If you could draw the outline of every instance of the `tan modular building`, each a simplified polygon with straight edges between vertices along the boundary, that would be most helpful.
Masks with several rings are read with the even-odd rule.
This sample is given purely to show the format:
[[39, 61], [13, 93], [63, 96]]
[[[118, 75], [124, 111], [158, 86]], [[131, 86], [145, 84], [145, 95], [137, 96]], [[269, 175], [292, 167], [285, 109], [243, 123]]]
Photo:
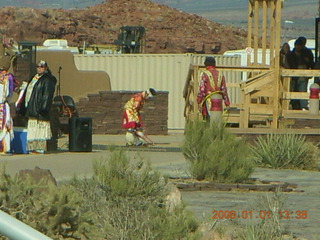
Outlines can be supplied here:
[[41, 59], [47, 61], [50, 69], [57, 79], [58, 80], [57, 84], [58, 86], [60, 82], [60, 95], [69, 95], [73, 97], [75, 101], [79, 100], [81, 97], [85, 97], [89, 93], [95, 93], [100, 91], [104, 91], [111, 90], [110, 79], [108, 73], [105, 71], [82, 71], [77, 69], [74, 62], [74, 55], [69, 51], [49, 51], [37, 51], [37, 62]]
[[[107, 72], [110, 77], [111, 91], [117, 91], [122, 90], [137, 91], [144, 90], [150, 87], [163, 91], [169, 91], [168, 112], [168, 129], [184, 129], [185, 122], [184, 111], [185, 102], [183, 96], [184, 85], [188, 76], [190, 66], [194, 64], [203, 65], [204, 60], [207, 55], [191, 54], [101, 54], [87, 55], [75, 54], [74, 59], [77, 69], [84, 71], [102, 71]], [[232, 103], [238, 103], [240, 94], [239, 85], [241, 81], [241, 72], [224, 72], [227, 80], [229, 95]], [[217, 61], [217, 66], [240, 66], [240, 56], [230, 56], [214, 55]]]

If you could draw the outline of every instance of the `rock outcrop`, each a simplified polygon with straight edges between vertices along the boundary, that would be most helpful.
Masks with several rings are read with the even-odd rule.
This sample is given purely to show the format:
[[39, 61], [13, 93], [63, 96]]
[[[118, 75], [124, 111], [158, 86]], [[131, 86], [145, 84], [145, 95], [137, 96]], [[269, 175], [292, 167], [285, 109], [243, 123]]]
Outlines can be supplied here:
[[182, 53], [187, 52], [210, 53], [222, 53], [227, 50], [244, 48], [247, 34], [245, 30], [227, 26], [212, 22], [194, 14], [185, 13], [167, 6], [155, 3], [148, 0], [107, 0], [102, 3], [94, 6], [82, 9], [67, 10], [61, 9], [39, 9], [7, 7], [0, 8], [1, 21], [0, 24], [0, 33], [9, 37], [17, 41], [33, 41], [41, 45], [45, 39], [52, 38], [60, 38], [67, 39], [70, 46], [80, 46], [84, 41], [88, 44], [113, 44], [118, 37], [120, 27], [125, 26], [143, 26], [146, 30], [145, 49], [145, 53]]

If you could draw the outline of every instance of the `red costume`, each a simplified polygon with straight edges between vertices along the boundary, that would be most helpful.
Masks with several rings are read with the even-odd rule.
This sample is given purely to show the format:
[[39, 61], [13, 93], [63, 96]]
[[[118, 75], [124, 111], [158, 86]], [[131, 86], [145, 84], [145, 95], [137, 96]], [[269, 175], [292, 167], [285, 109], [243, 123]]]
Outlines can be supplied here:
[[145, 141], [148, 139], [144, 134], [142, 121], [141, 123], [140, 111], [143, 107], [146, 100], [156, 94], [156, 92], [153, 88], [149, 88], [149, 89], [143, 92], [137, 93], [132, 96], [129, 101], [125, 104], [122, 119], [122, 128], [128, 129], [126, 135], [126, 146], [139, 146], [144, 145], [149, 143]]
[[142, 93], [138, 93], [133, 95], [129, 101], [125, 104], [124, 109], [122, 120], [122, 127], [126, 129], [132, 128], [136, 129], [142, 127], [142, 125], [139, 111], [142, 109], [146, 99], [147, 99], [147, 95], [143, 92]]
[[213, 101], [214, 100], [210, 99], [210, 95], [216, 93], [221, 94], [225, 104], [227, 107], [231, 104], [230, 103], [227, 92], [225, 77], [224, 76], [219, 74], [219, 73], [214, 66], [207, 66], [205, 70], [201, 74], [199, 90], [197, 97], [197, 101], [201, 106], [201, 111], [203, 116], [205, 117], [209, 116], [209, 111], [212, 111], [213, 103], [212, 105]]

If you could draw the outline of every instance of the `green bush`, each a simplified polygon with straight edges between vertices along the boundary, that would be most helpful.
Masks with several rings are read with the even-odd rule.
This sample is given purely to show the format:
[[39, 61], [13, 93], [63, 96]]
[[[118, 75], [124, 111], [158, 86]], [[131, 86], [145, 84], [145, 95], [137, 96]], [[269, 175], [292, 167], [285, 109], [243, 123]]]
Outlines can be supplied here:
[[83, 199], [80, 197], [72, 186], [62, 186], [58, 188], [54, 186], [47, 185], [41, 182], [36, 182], [30, 179], [22, 180], [16, 177], [14, 178], [6, 174], [4, 169], [0, 176], [0, 209], [21, 221], [27, 224], [53, 239], [98, 239], [96, 234], [98, 229], [92, 220], [92, 213], [85, 211], [80, 211], [80, 207], [83, 203]]
[[199, 239], [199, 234], [196, 230], [198, 225], [194, 217], [186, 210], [184, 204], [171, 211], [166, 210], [164, 198], [168, 192], [166, 187], [167, 181], [156, 172], [152, 171], [149, 165], [143, 166], [142, 162], [135, 163], [130, 163], [125, 151], [115, 151], [111, 153], [110, 159], [105, 160], [101, 159], [94, 162], [94, 169], [95, 175], [93, 179], [84, 181], [80, 181], [75, 179], [72, 185], [76, 187], [84, 199], [87, 204], [82, 206], [85, 211], [89, 209], [95, 212], [96, 219], [105, 235], [105, 239], [123, 239], [127, 240], [144, 239], [157, 239], [161, 240], [182, 239]]
[[164, 207], [158, 206], [147, 201], [145, 199], [137, 198], [130, 199], [126, 198], [118, 198], [108, 202], [107, 209], [108, 214], [105, 217], [105, 224], [104, 231], [106, 234], [106, 239], [135, 239], [156, 239], [161, 240], [184, 239], [199, 239], [199, 233], [196, 233], [198, 225], [193, 216], [187, 211], [186, 211], [184, 206], [179, 206], [171, 212], [168, 212]]
[[248, 179], [254, 169], [254, 164], [250, 157], [250, 148], [244, 141], [235, 137], [232, 133], [228, 132], [223, 123], [217, 122], [213, 124], [200, 121], [193, 121], [186, 124], [185, 137], [182, 147], [182, 152], [190, 164], [190, 172], [193, 177], [199, 180], [207, 180], [219, 182], [242, 182]]
[[[198, 225], [193, 215], [185, 209], [183, 204], [170, 211], [166, 208], [166, 202], [165, 197], [168, 193], [167, 182], [159, 173], [153, 171], [149, 164], [143, 165], [141, 161], [135, 164], [130, 163], [126, 153], [122, 151], [111, 152], [111, 159], [94, 161], [94, 167], [95, 175], [89, 179], [74, 179], [59, 186], [49, 186], [41, 182], [35, 182], [30, 179], [22, 180], [16, 177], [12, 178], [3, 171], [0, 176], [0, 209], [34, 228], [53, 239], [107, 240], [136, 240], [140, 239], [161, 240], [181, 239], [188, 240], [199, 240], [200, 234], [197, 230]], [[7, 239], [1, 235], [0, 239]]]
[[312, 144], [305, 141], [305, 137], [301, 135], [295, 134], [286, 133], [284, 134], [269, 134], [264, 137], [262, 136], [258, 137], [255, 145], [253, 145], [252, 150], [256, 162], [261, 165], [277, 169], [280, 168], [287, 168], [310, 169], [318, 169], [319, 149]]
[[145, 167], [144, 164], [141, 160], [135, 164], [130, 164], [129, 159], [127, 156], [125, 151], [112, 151], [109, 159], [101, 160], [97, 160], [93, 162], [94, 175], [98, 182], [104, 186], [109, 189], [109, 195], [115, 196], [130, 197], [140, 196], [141, 197], [151, 197], [156, 196], [161, 197], [165, 194], [164, 187], [167, 182], [158, 172], [152, 171], [149, 163], [147, 163]]
[[120, 239], [127, 240], [145, 239], [166, 240], [177, 239], [194, 240], [199, 239], [200, 233], [196, 232], [198, 225], [193, 215], [188, 211], [186, 211], [184, 205], [179, 206], [171, 212], [167, 211], [163, 201], [155, 201], [151, 198], [139, 197], [140, 196], [130, 197], [122, 197], [114, 195], [110, 199], [109, 190], [94, 180], [78, 181], [73, 182], [84, 199], [87, 204], [80, 207], [85, 211], [91, 209], [94, 213], [93, 218], [100, 230], [102, 239], [116, 240]]

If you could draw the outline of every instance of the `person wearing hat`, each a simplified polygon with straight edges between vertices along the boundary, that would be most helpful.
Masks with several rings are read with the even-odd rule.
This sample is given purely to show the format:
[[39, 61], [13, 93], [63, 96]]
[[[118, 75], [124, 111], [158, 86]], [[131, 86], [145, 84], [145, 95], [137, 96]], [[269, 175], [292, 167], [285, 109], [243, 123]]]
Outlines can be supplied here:
[[[222, 113], [222, 100], [223, 100], [227, 109], [229, 109], [230, 103], [227, 91], [225, 77], [216, 70], [216, 60], [212, 57], [206, 57], [204, 62], [205, 68], [200, 74], [199, 89], [197, 96], [197, 102], [199, 105], [199, 110], [200, 110], [204, 120], [208, 121], [218, 117], [220, 118]], [[214, 114], [219, 113], [216, 115]]]
[[122, 118], [122, 127], [127, 129], [126, 138], [126, 146], [138, 146], [147, 144], [145, 138], [143, 131], [143, 125], [141, 121], [140, 111], [144, 105], [146, 100], [153, 97], [157, 92], [152, 88], [150, 88], [145, 91], [138, 93], [134, 94], [126, 103], [124, 107], [124, 110]]
[[8, 72], [11, 65], [11, 61], [9, 56], [0, 56], [0, 153], [3, 155], [11, 155], [11, 142], [14, 136], [13, 129], [13, 123], [12, 118], [10, 112], [10, 107], [8, 103], [10, 97], [13, 93], [17, 82], [13, 74]]
[[37, 74], [28, 82], [26, 87], [24, 90], [19, 107], [19, 112], [27, 117], [28, 120], [27, 125], [27, 148], [30, 153], [44, 153], [46, 150], [46, 142], [52, 138], [52, 134], [50, 126], [50, 111], [55, 90], [55, 86], [57, 81], [55, 77], [51, 72], [46, 61], [40, 60], [37, 65]]

